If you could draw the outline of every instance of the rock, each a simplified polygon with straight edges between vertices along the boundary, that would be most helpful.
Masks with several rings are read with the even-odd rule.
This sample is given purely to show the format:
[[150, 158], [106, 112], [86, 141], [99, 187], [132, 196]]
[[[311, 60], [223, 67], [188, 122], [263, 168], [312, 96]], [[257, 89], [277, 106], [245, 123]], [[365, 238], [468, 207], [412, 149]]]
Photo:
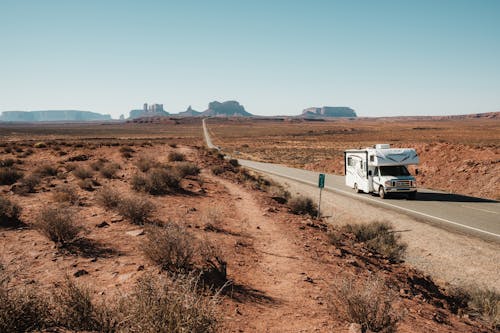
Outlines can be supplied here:
[[107, 227], [110, 225], [105, 221], [102, 222], [96, 225], [97, 228], [102, 228]]
[[360, 324], [355, 323], [351, 323], [349, 326], [349, 328], [348, 332], [351, 333], [362, 333], [362, 328]]
[[145, 269], [144, 265], [139, 265], [137, 269], [137, 271], [143, 271]]
[[113, 223], [122, 222], [123, 220], [123, 218], [121, 217], [115, 217], [111, 218], [110, 222]]
[[314, 283], [313, 279], [311, 277], [307, 276], [306, 277], [304, 280], [306, 282], [310, 283]]
[[84, 275], [88, 275], [89, 274], [88, 271], [87, 271], [83, 269], [79, 270], [73, 274], [75, 278], [76, 276], [77, 278]]
[[137, 230], [133, 230], [126, 232], [127, 235], [135, 237], [139, 236], [144, 235], [144, 229], [135, 229]]

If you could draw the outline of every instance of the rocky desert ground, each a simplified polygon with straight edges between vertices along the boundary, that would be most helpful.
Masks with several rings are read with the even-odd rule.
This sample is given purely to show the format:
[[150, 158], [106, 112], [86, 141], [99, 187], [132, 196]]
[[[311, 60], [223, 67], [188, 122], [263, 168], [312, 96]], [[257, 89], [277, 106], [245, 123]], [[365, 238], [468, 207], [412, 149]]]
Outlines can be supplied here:
[[[216, 151], [204, 149], [200, 119], [186, 119], [158, 124], [144, 123], [93, 125], [2, 126], [0, 134], [0, 331], [194, 332], [493, 332], [499, 329], [499, 295], [493, 291], [478, 287], [450, 288], [404, 262], [405, 245], [389, 223], [351, 224], [342, 227], [332, 226], [314, 216], [315, 205], [308, 198], [289, 193], [279, 184], [242, 168]], [[273, 160], [291, 164], [292, 151], [296, 151], [299, 165], [318, 169], [321, 155], [342, 149], [339, 138], [353, 137], [346, 128], [365, 136], [343, 144], [367, 144], [368, 133], [376, 124], [342, 122], [329, 124], [261, 123], [232, 120], [216, 122], [214, 139], [244, 156], [263, 159], [262, 154], [273, 156]], [[476, 172], [482, 181], [498, 179], [498, 124], [480, 120], [466, 128], [476, 134], [491, 130], [493, 139], [483, 136], [469, 143], [475, 135], [461, 133], [450, 125], [422, 124], [410, 126], [449, 128], [450, 135], [442, 142], [413, 138], [437, 156], [445, 150], [447, 160], [452, 147], [434, 152], [433, 147], [462, 145], [483, 154], [487, 173]], [[395, 124], [374, 139], [377, 143], [405, 135], [409, 129]], [[492, 183], [483, 195], [493, 197], [498, 196], [498, 184]], [[242, 126], [251, 126], [256, 136], [241, 137]], [[313, 146], [332, 135], [336, 138], [322, 147]], [[480, 186], [462, 189], [480, 194]], [[425, 133], [435, 131], [412, 129], [412, 133]], [[432, 171], [421, 165], [424, 176]], [[278, 136], [268, 134], [274, 127]], [[400, 143], [409, 145], [412, 141], [405, 139]]]
[[445, 117], [408, 117], [347, 119], [324, 121], [309, 121], [301, 119], [250, 120], [241, 118], [235, 119], [210, 119], [210, 128], [213, 142], [239, 157], [266, 162], [280, 163], [285, 165], [341, 175], [344, 171], [343, 150], [371, 146], [378, 143], [388, 143], [395, 147], [414, 147], [419, 154], [421, 163], [418, 167], [420, 172], [417, 178], [419, 186], [465, 195], [475, 196], [497, 200], [500, 196], [500, 113], [490, 113], [471, 117], [467, 116]]

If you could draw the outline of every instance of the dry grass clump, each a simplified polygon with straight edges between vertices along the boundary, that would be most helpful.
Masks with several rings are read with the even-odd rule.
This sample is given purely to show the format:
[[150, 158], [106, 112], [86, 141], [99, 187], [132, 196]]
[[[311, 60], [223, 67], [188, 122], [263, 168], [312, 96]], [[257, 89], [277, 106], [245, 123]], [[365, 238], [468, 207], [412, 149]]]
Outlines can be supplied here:
[[19, 219], [21, 211], [20, 206], [14, 203], [7, 198], [0, 196], [0, 227], [6, 227], [15, 226], [21, 224]]
[[82, 227], [76, 224], [74, 216], [74, 212], [66, 207], [60, 206], [56, 207], [47, 207], [41, 210], [36, 222], [36, 227], [43, 234], [54, 242], [55, 242], [58, 247], [63, 247], [75, 241], [78, 237]]
[[180, 183], [181, 177], [172, 169], [155, 168], [150, 170], [144, 175], [138, 174], [134, 175], [131, 180], [132, 188], [137, 191], [142, 191], [154, 195], [159, 195], [171, 193], [178, 191], [180, 188]]
[[136, 160], [135, 164], [138, 169], [143, 172], [146, 172], [153, 168], [158, 167], [159, 167], [159, 163], [154, 157], [147, 155], [142, 155]]
[[194, 252], [196, 247], [196, 239], [182, 227], [173, 223], [169, 223], [164, 226], [149, 226], [146, 234], [147, 240], [143, 245], [143, 251], [148, 258], [165, 270], [176, 272], [187, 272], [192, 269]]
[[94, 177], [93, 176], [93, 171], [87, 167], [77, 166], [72, 172], [74, 176], [82, 180], [86, 179]]
[[96, 194], [95, 198], [98, 204], [106, 208], [111, 209], [116, 209], [119, 205], [122, 199], [122, 197], [119, 191], [110, 186], [105, 186], [99, 190]]
[[36, 191], [36, 187], [41, 183], [41, 179], [39, 175], [35, 173], [33, 173], [29, 175], [24, 177], [20, 180], [19, 184], [15, 189], [15, 193], [17, 194], [21, 194], [21, 195], [29, 193], [35, 193]]
[[171, 162], [181, 161], [185, 161], [186, 158], [185, 155], [179, 152], [177, 152], [173, 151], [175, 152], [170, 152], [168, 156], [168, 160]]
[[121, 168], [119, 164], [115, 163], [105, 163], [107, 164], [103, 165], [99, 171], [101, 176], [105, 177], [103, 178], [111, 179], [115, 177], [116, 176], [116, 172]]
[[222, 210], [219, 207], [213, 206], [204, 209], [202, 213], [201, 219], [205, 230], [219, 231], [222, 230], [223, 214]]
[[182, 178], [189, 176], [195, 176], [199, 175], [200, 171], [200, 169], [195, 163], [189, 162], [177, 162], [179, 163], [175, 163], [172, 167], [173, 172], [178, 174], [179, 177]]
[[117, 209], [120, 214], [125, 218], [129, 220], [132, 224], [142, 225], [149, 221], [156, 209], [156, 208], [152, 201], [151, 201], [145, 197], [135, 195], [122, 198], [119, 203]]
[[347, 224], [342, 227], [342, 231], [348, 233], [352, 233], [358, 242], [364, 242], [368, 248], [390, 259], [398, 261], [402, 259], [406, 250], [407, 245], [400, 240], [401, 236], [393, 230], [393, 226], [389, 223], [384, 221], [375, 221], [368, 224]]
[[288, 205], [291, 213], [296, 214], [303, 215], [307, 215], [307, 214], [313, 217], [317, 216], [317, 207], [316, 205], [311, 198], [303, 196], [292, 197], [288, 202]]
[[208, 333], [217, 331], [219, 319], [216, 306], [219, 301], [219, 296], [204, 296], [199, 293], [198, 277], [192, 276], [179, 276], [171, 281], [162, 276], [156, 277], [147, 274], [138, 281], [132, 294], [123, 300], [121, 310], [124, 318], [119, 327], [121, 331], [134, 332], [177, 332]]
[[15, 163], [15, 160], [11, 158], [6, 158], [8, 159], [0, 160], [0, 168], [12, 167]]
[[455, 301], [465, 307], [465, 311], [470, 315], [474, 317], [479, 317], [494, 330], [500, 330], [500, 294], [494, 290], [476, 285], [471, 285], [467, 286], [459, 287], [451, 289], [451, 297], [453, 297]]
[[63, 185], [61, 186], [56, 188], [52, 194], [53, 199], [57, 202], [62, 203], [69, 203], [73, 205], [78, 205], [80, 201], [80, 198], [75, 187], [68, 185]]
[[56, 176], [58, 172], [58, 168], [48, 164], [46, 164], [38, 167], [33, 171], [34, 173], [41, 177]]
[[11, 185], [15, 183], [18, 180], [23, 177], [23, 173], [12, 168], [0, 168], [0, 185]]
[[133, 157], [133, 153], [136, 151], [134, 149], [128, 146], [121, 146], [119, 150], [122, 156], [123, 157], [128, 159], [129, 158]]
[[94, 185], [99, 185], [99, 183], [94, 180], [93, 180], [89, 178], [85, 178], [87, 179], [82, 179], [77, 182], [77, 185], [82, 189], [88, 191], [93, 191], [94, 189]]
[[363, 332], [368, 331], [389, 333], [396, 332], [398, 323], [402, 317], [401, 313], [397, 312], [393, 305], [396, 298], [396, 294], [386, 286], [382, 280], [376, 277], [372, 277], [360, 284], [358, 277], [349, 277], [343, 279], [334, 285], [333, 292], [329, 300], [329, 308], [333, 314], [340, 315], [342, 319], [352, 323], [360, 324]]

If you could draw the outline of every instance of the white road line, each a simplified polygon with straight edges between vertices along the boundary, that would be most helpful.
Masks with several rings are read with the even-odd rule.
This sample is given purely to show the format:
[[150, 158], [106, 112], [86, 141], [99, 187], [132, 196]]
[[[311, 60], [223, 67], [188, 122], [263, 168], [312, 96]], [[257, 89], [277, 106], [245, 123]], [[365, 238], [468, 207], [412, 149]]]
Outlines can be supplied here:
[[461, 205], [461, 206], [466, 208], [473, 209], [486, 212], [496, 214], [500, 214], [497, 212], [485, 209], [477, 208], [465, 205]]

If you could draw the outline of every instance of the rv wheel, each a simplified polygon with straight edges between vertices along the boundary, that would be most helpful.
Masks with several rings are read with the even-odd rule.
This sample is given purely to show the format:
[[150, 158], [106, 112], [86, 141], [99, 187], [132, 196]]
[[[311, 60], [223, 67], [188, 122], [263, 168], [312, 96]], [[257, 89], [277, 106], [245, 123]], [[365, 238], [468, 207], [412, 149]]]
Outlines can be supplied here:
[[415, 190], [414, 192], [410, 192], [408, 195], [408, 199], [411, 200], [415, 200], [416, 198], [417, 193]]
[[356, 193], [361, 193], [361, 192], [358, 187], [357, 183], [354, 184], [354, 189]]
[[384, 188], [381, 186], [380, 185], [378, 193], [380, 198], [383, 199], [387, 198], [386, 197], [386, 194]]

